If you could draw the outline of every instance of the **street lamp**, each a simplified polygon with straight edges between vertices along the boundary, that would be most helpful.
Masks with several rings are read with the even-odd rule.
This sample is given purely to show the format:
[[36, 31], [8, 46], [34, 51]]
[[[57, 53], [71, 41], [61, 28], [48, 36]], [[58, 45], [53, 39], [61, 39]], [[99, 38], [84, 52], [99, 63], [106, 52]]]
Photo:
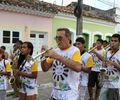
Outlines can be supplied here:
[[78, 2], [74, 10], [74, 14], [77, 19], [76, 30], [76, 35], [78, 36], [82, 34], [82, 6], [83, 2], [82, 4], [83, 0], [78, 0]]

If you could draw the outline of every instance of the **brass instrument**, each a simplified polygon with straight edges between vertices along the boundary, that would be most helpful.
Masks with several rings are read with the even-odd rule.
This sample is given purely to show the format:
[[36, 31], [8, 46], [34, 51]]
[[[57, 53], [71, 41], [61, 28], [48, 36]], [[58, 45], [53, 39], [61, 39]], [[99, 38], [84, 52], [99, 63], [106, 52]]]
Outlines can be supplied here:
[[[99, 81], [99, 85], [102, 86], [103, 86], [104, 83], [108, 77], [107, 73], [106, 75], [107, 70], [106, 67], [108, 66], [102, 66], [100, 69], [99, 78], [98, 76]], [[107, 59], [107, 51], [104, 57], [103, 61], [106, 61]], [[107, 49], [111, 46], [110, 45], [109, 43], [104, 49], [106, 50]]]
[[105, 47], [104, 48], [105, 50], [110, 49], [110, 44], [109, 44]]
[[17, 69], [17, 64], [20, 53], [20, 51], [18, 50], [14, 53], [16, 54], [12, 54], [12, 51], [11, 53], [12, 59], [11, 68], [12, 70], [11, 75], [8, 80], [9, 83], [13, 89], [15, 93], [15, 95], [18, 95], [18, 93], [20, 86], [18, 80], [18, 76], [14, 74], [14, 70]]
[[13, 76], [8, 79], [10, 80], [8, 80], [10, 85], [13, 85], [15, 82], [15, 77]]
[[15, 82], [14, 70], [17, 65], [18, 56], [16, 57], [14, 57], [13, 61], [12, 59], [12, 63], [11, 70], [12, 68], [11, 76], [8, 81], [10, 85], [13, 85]]
[[[101, 72], [106, 72], [106, 66], [105, 66], [101, 68], [100, 69]], [[103, 59], [103, 61], [106, 61], [107, 59], [107, 50]], [[110, 46], [110, 44], [109, 44], [105, 47], [104, 48], [105, 50], [109, 48]]]
[[32, 58], [35, 60], [43, 54], [47, 52], [52, 49], [54, 48], [50, 48], [48, 49], [47, 49], [36, 56]]
[[14, 69], [17, 69], [13, 67], [15, 66], [13, 64], [11, 68], [12, 70], [11, 74], [12, 72], [11, 76], [8, 81], [10, 85], [13, 85], [16, 81], [16, 79], [14, 73]]
[[[32, 57], [28, 55], [26, 59], [28, 60], [26, 61], [35, 60], [43, 54], [47, 52], [52, 49], [54, 48], [50, 48], [42, 52], [36, 56], [32, 58]], [[9, 84], [12, 85], [16, 82], [16, 79], [14, 75], [10, 77], [8, 81], [9, 81]], [[15, 69], [13, 65], [12, 65], [11, 69], [12, 67], [12, 71], [14, 71], [14, 69]]]
[[92, 48], [87, 52], [89, 53], [97, 48], [97, 46], [96, 46]]

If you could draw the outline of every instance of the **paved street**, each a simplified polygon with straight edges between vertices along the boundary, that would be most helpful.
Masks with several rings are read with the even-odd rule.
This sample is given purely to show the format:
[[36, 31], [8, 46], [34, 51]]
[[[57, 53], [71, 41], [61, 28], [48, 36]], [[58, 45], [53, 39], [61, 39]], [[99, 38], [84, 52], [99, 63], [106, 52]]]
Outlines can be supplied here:
[[[38, 83], [39, 87], [38, 96], [37, 100], [50, 100], [50, 95], [52, 87], [52, 75], [51, 71], [47, 72], [44, 72], [40, 71], [38, 75]], [[7, 96], [7, 100], [17, 100], [19, 99], [12, 96]], [[87, 100], [88, 100], [88, 99], [87, 98]]]

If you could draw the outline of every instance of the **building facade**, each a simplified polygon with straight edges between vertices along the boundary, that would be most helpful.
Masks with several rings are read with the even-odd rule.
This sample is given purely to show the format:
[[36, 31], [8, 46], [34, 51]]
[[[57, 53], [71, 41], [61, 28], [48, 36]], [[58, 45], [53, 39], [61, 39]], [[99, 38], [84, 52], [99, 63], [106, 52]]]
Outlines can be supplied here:
[[[31, 41], [34, 45], [34, 55], [38, 54], [40, 51], [40, 49], [41, 45], [46, 44], [51, 45], [51, 41], [50, 37], [52, 34], [52, 22], [54, 14], [54, 11], [50, 10], [48, 10], [48, 8], [43, 2], [34, 4], [34, 6], [30, 6], [32, 5], [26, 2], [24, 2], [22, 3], [13, 1], [12, 3], [10, 0], [10, 2], [6, 0], [6, 2], [3, 0], [4, 1], [0, 2], [0, 39], [0, 44], [6, 46], [8, 52], [10, 52], [10, 48], [11, 50], [13, 45], [17, 40], [27, 41]], [[42, 8], [46, 7], [45, 8], [45, 9]], [[45, 6], [40, 6], [43, 5]]]
[[[111, 38], [112, 34], [116, 33], [115, 32], [115, 28], [116, 24], [114, 17], [115, 12], [114, 9], [112, 9], [105, 11], [98, 9], [85, 5], [83, 5], [83, 21], [82, 23], [83, 27], [82, 34], [81, 36], [85, 38], [86, 42], [86, 48], [89, 49], [92, 45], [98, 38], [100, 38], [104, 40], [107, 40], [109, 42]], [[73, 13], [74, 13], [74, 8], [75, 3], [74, 2], [72, 3], [66, 7], [62, 7], [58, 6], [58, 12], [55, 16], [53, 22], [53, 33], [55, 33], [56, 29], [62, 27], [66, 27], [70, 29], [72, 33], [72, 38], [73, 44], [77, 36], [76, 35], [76, 18]]]
[[[71, 4], [65, 7], [52, 4], [37, 0], [32, 0], [35, 2], [27, 2], [27, 0], [25, 0], [21, 2], [18, 0], [1, 0], [0, 3], [0, 44], [6, 46], [8, 52], [10, 52], [10, 48], [11, 50], [13, 45], [17, 40], [27, 41], [31, 41], [33, 43], [34, 47], [34, 55], [32, 56], [39, 54], [41, 45], [46, 44], [50, 47], [54, 47], [56, 46], [54, 38], [56, 33], [56, 29], [65, 27], [69, 28], [72, 33], [72, 43], [74, 43], [77, 36], [76, 35], [76, 18], [74, 14], [75, 3], [71, 3]], [[85, 38], [86, 42], [86, 48], [90, 48], [95, 41], [99, 38], [106, 39], [109, 41], [111, 37], [111, 35], [115, 33], [115, 29], [116, 23], [114, 20], [114, 11], [113, 9], [105, 11], [101, 10], [85, 5], [83, 7], [83, 25], [82, 36]]]

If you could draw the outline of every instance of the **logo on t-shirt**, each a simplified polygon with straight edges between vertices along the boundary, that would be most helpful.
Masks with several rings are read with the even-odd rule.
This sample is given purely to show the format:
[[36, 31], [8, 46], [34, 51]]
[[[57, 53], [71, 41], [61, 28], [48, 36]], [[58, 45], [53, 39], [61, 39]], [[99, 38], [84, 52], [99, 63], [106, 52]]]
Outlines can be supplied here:
[[57, 60], [55, 60], [53, 66], [53, 79], [57, 81], [59, 81], [64, 80], [67, 76], [68, 78], [68, 74], [69, 70], [64, 64]]

